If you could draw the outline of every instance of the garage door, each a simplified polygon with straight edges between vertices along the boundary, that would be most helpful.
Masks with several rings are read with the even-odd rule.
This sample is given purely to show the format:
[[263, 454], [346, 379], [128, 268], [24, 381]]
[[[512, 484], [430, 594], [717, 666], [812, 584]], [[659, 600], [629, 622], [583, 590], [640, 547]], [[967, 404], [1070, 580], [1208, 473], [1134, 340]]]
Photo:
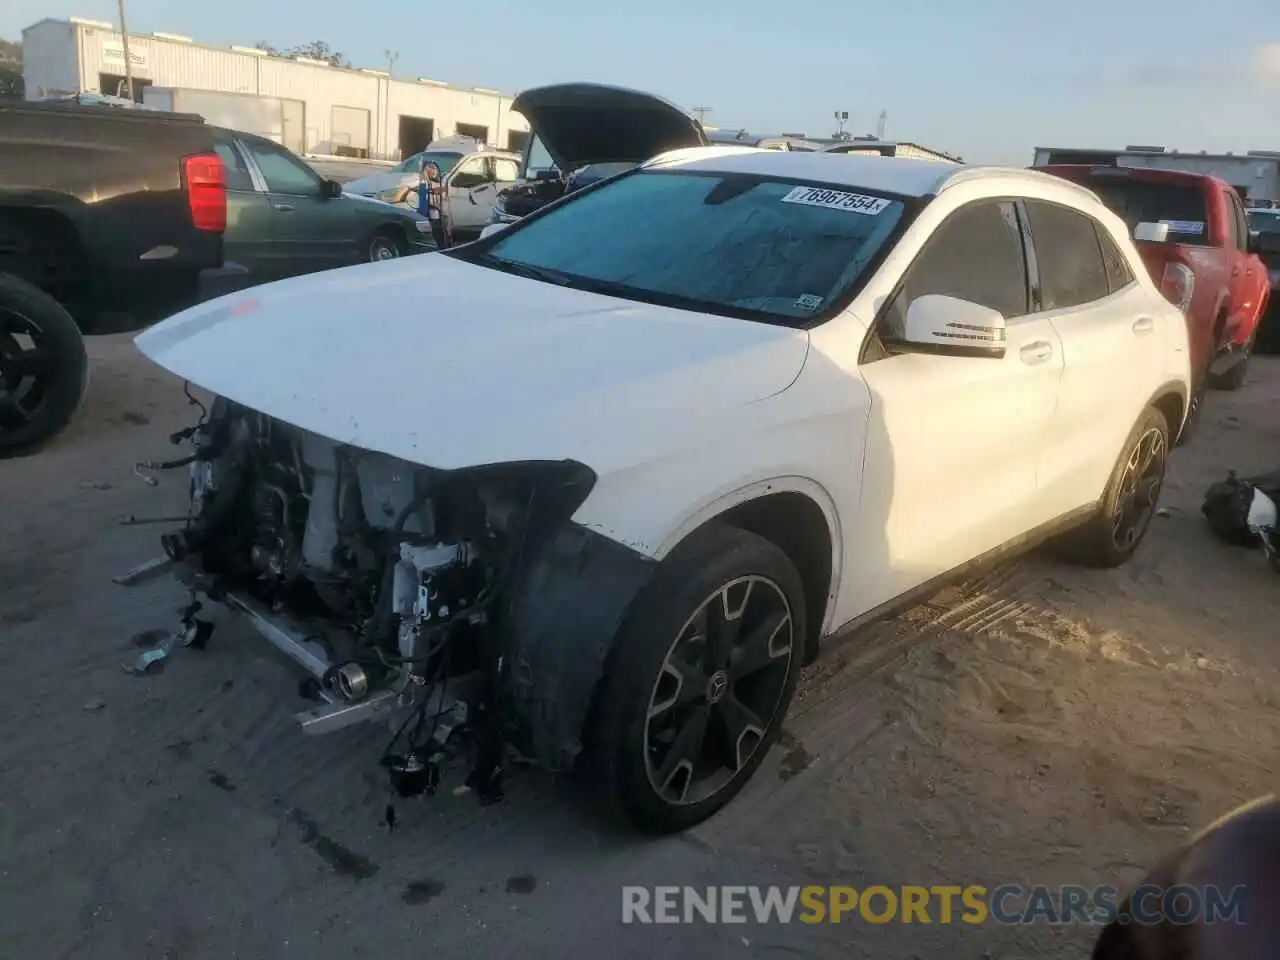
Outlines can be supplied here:
[[366, 109], [341, 106], [332, 106], [331, 123], [332, 139], [336, 153], [365, 157], [369, 156], [370, 130], [370, 111]]

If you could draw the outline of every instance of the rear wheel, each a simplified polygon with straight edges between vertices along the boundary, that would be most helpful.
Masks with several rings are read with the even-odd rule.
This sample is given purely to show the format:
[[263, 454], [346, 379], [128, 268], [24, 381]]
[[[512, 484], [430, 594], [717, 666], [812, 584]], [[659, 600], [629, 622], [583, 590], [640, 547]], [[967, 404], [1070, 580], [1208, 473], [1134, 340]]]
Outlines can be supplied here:
[[805, 613], [801, 578], [787, 556], [772, 543], [752, 533], [729, 527], [709, 528], [665, 560], [644, 595], [639, 598], [619, 635], [598, 694], [596, 715], [591, 734], [591, 768], [613, 806], [643, 830], [663, 833], [686, 829], [706, 819], [730, 801], [753, 774], [778, 736], [799, 677], [804, 653]]
[[404, 251], [403, 240], [389, 230], [383, 230], [373, 236], [367, 248], [367, 258], [369, 262], [377, 262], [396, 259], [402, 256]]
[[0, 459], [28, 451], [63, 429], [83, 400], [88, 378], [88, 366], [84, 340], [73, 318], [62, 305], [34, 285], [11, 275], [0, 274]]
[[1131, 558], [1146, 533], [1155, 514], [1165, 474], [1169, 444], [1169, 426], [1164, 416], [1154, 408], [1148, 408], [1133, 429], [1114, 468], [1098, 512], [1089, 522], [1062, 537], [1059, 542], [1060, 552], [1073, 561], [1089, 566], [1106, 568], [1120, 566]]

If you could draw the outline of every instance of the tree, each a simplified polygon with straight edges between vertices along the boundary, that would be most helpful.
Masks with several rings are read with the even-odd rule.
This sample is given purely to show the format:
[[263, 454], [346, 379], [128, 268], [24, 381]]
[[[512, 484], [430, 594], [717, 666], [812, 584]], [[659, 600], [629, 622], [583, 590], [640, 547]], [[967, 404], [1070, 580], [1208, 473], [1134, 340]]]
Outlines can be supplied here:
[[255, 46], [274, 56], [299, 57], [324, 61], [335, 67], [350, 68], [351, 64], [343, 54], [334, 50], [325, 41], [315, 40], [303, 45], [293, 47], [283, 50], [277, 48], [265, 41], [259, 41]]
[[24, 87], [21, 43], [4, 40], [0, 40], [0, 99], [14, 98], [20, 99], [24, 98]]

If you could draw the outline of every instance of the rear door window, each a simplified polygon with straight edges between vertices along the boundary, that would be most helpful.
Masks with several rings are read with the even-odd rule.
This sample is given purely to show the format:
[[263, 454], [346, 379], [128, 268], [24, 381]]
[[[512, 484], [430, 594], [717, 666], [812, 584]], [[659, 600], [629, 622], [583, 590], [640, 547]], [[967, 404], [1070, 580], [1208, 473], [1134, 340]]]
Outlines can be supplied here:
[[1026, 200], [1025, 204], [1036, 253], [1044, 310], [1060, 310], [1079, 306], [1108, 296], [1111, 290], [1095, 221], [1078, 211], [1046, 201]]
[[249, 169], [242, 155], [230, 139], [219, 138], [215, 143], [215, 150], [223, 164], [227, 190], [242, 192], [251, 192], [255, 189]]
[[1101, 246], [1104, 265], [1110, 292], [1114, 293], [1133, 283], [1136, 279], [1127, 259], [1121, 251], [1108, 230], [1100, 224], [1096, 224], [1097, 237]]

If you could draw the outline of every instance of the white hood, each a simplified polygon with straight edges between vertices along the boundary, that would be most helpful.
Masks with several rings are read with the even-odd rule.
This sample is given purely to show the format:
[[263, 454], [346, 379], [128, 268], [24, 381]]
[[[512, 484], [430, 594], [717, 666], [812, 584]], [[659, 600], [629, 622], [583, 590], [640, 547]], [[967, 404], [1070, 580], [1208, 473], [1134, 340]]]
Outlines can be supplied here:
[[389, 172], [371, 175], [343, 183], [343, 191], [350, 193], [366, 196], [372, 196], [379, 192], [402, 186], [416, 185], [420, 179], [418, 175], [399, 172]]
[[805, 331], [642, 304], [518, 277], [433, 254], [295, 278], [237, 293], [189, 309], [140, 334], [134, 342], [147, 357], [178, 376], [238, 403], [340, 442], [443, 469], [512, 460], [575, 459], [603, 473], [696, 446], [711, 431], [750, 429], [743, 406], [785, 390], [796, 379], [808, 350]]

